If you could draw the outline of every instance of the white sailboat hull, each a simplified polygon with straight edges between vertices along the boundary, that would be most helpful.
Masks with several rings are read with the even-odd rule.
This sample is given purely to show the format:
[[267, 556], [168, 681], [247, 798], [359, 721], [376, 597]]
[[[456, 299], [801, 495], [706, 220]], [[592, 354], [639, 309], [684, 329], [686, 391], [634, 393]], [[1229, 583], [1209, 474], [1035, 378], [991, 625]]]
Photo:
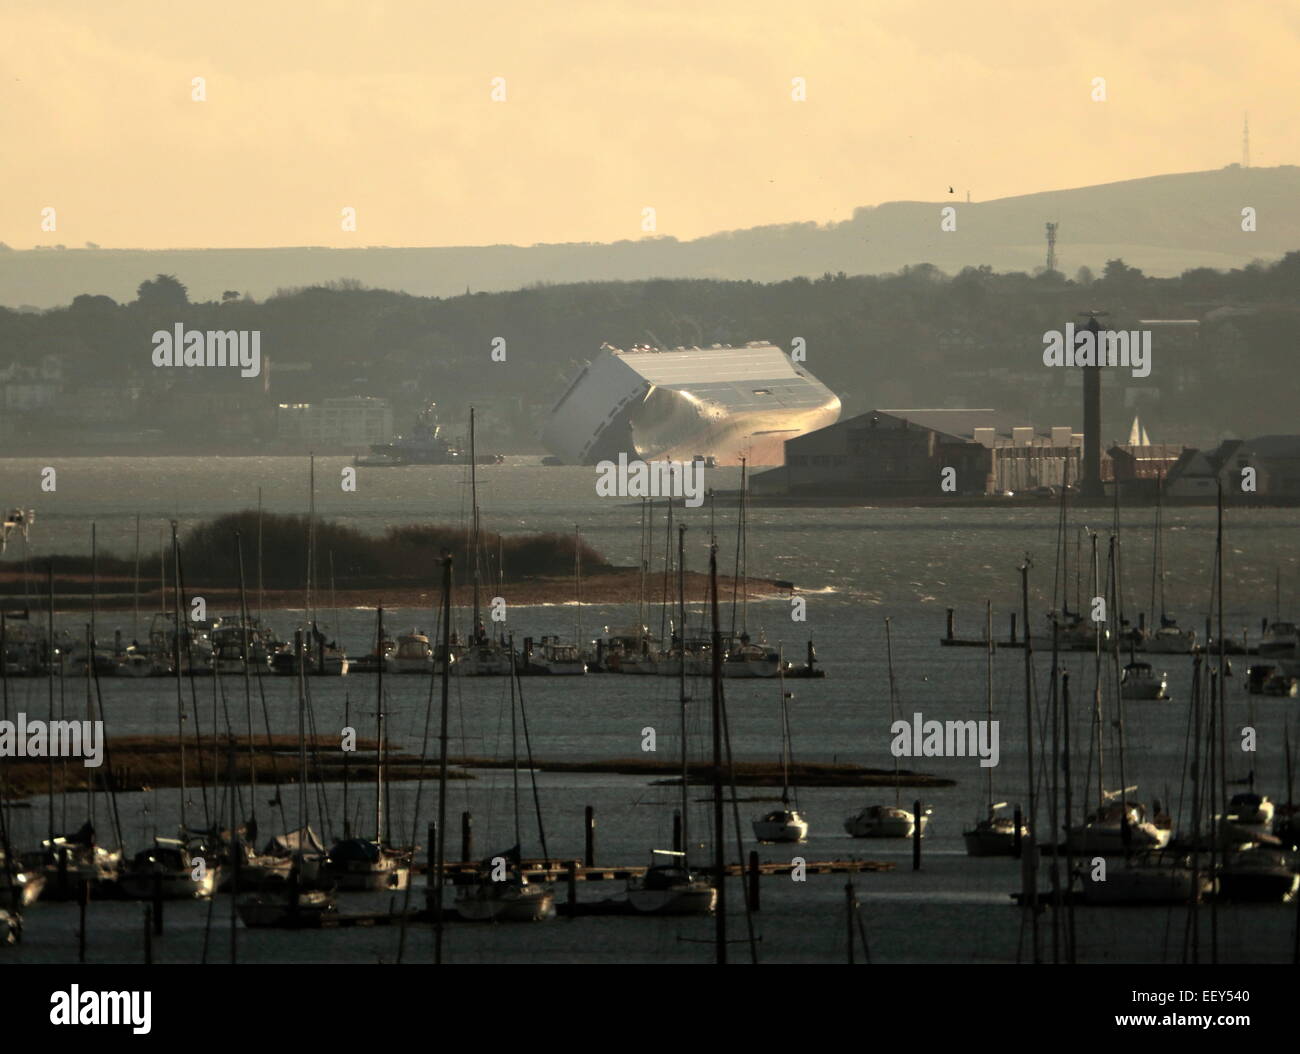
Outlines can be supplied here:
[[703, 915], [711, 913], [715, 908], [717, 896], [716, 889], [704, 883], [693, 883], [686, 886], [680, 886], [662, 890], [651, 890], [630, 888], [627, 894], [629, 902], [638, 913], [656, 915]]

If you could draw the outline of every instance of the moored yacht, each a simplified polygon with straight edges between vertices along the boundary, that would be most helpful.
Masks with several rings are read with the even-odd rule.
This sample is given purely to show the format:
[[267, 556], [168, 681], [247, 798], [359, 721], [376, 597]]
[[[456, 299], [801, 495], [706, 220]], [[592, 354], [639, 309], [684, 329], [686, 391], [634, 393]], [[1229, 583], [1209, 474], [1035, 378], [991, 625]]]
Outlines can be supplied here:
[[1081, 868], [1082, 896], [1085, 903], [1099, 905], [1183, 904], [1197, 901], [1214, 890], [1215, 883], [1208, 869], [1193, 870], [1188, 857], [1160, 852], [1143, 853], [1124, 863], [1107, 868], [1102, 879], [1094, 879], [1094, 868], [1088, 867]]
[[716, 905], [717, 891], [710, 882], [689, 869], [685, 862], [685, 854], [677, 851], [653, 850], [654, 855], [670, 857], [673, 862], [649, 866], [644, 875], [628, 880], [627, 900], [638, 913], [664, 915], [699, 915], [711, 913]]
[[211, 897], [217, 887], [222, 869], [215, 859], [208, 861], [200, 851], [195, 853], [184, 841], [167, 838], [154, 838], [154, 845], [138, 852], [122, 875], [119, 884], [123, 895], [131, 899], [148, 900], [160, 895], [164, 899], [191, 899]]
[[556, 637], [544, 636], [526, 655], [526, 660], [530, 669], [534, 672], [552, 675], [586, 675], [587, 668], [576, 645], [561, 643]]
[[[917, 819], [912, 812], [898, 806], [870, 805], [844, 820], [844, 828], [853, 838], [911, 838], [916, 830]], [[926, 806], [920, 818], [920, 830], [923, 838], [932, 809]]]
[[1168, 699], [1167, 688], [1167, 673], [1156, 674], [1151, 664], [1143, 662], [1130, 662], [1123, 669], [1120, 688], [1122, 698], [1126, 700], [1151, 701]]
[[386, 657], [387, 672], [391, 674], [432, 674], [434, 667], [434, 654], [428, 637], [421, 629], [413, 628], [410, 633], [399, 635], [396, 646]]

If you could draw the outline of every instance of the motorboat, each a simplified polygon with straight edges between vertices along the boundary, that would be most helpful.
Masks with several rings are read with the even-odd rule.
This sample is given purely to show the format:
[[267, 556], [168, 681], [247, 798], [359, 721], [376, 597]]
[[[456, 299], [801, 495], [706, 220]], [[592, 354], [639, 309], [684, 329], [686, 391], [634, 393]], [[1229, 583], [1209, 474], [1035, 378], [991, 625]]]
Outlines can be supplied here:
[[628, 901], [637, 913], [657, 915], [703, 915], [711, 913], [716, 905], [717, 891], [713, 884], [685, 866], [684, 853], [668, 850], [653, 850], [654, 855], [671, 857], [673, 862], [651, 865], [642, 876], [629, 879], [627, 887]]
[[[917, 819], [913, 813], [898, 806], [872, 805], [865, 807], [844, 821], [845, 830], [854, 838], [911, 838], [916, 831]], [[932, 810], [926, 806], [919, 820], [920, 832], [923, 838]]]
[[1123, 669], [1120, 689], [1123, 700], [1151, 701], [1168, 699], [1167, 688], [1167, 674], [1162, 672], [1157, 676], [1151, 664], [1143, 662], [1130, 662]]
[[154, 845], [137, 853], [122, 875], [119, 884], [123, 895], [130, 899], [148, 900], [159, 896], [167, 900], [209, 898], [217, 889], [222, 869], [215, 859], [210, 861], [180, 839], [154, 838]]
[[386, 656], [387, 672], [391, 674], [431, 674], [434, 669], [434, 655], [428, 636], [419, 629], [414, 627], [408, 634], [398, 635], [396, 647]]

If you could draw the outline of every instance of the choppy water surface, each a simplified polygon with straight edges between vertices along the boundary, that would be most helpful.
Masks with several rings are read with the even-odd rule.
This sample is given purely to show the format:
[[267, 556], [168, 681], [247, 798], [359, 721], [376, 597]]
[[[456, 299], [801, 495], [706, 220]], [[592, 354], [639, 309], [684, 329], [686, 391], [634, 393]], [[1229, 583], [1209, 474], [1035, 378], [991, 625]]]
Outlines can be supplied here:
[[[1020, 605], [1018, 565], [1030, 554], [1031, 620], [1039, 625], [1051, 605], [1057, 512], [1044, 509], [751, 509], [748, 565], [754, 575], [793, 581], [807, 598], [807, 622], [793, 623], [787, 598], [750, 602], [748, 625], [799, 658], [811, 637], [829, 677], [789, 683], [795, 757], [892, 767], [883, 619], [891, 616], [901, 712], [942, 720], [984, 716], [984, 651], [940, 648], [945, 606], [957, 607], [959, 635], [979, 635], [985, 598], [992, 599], [997, 636]], [[935, 809], [921, 872], [912, 872], [908, 846], [849, 839], [842, 819], [867, 801], [893, 802], [893, 790], [808, 789], [798, 795], [814, 831], [797, 853], [810, 860], [855, 857], [896, 861], [897, 870], [858, 878], [873, 958], [880, 961], [1008, 961], [1016, 958], [1024, 921], [1007, 896], [1019, 884], [1015, 861], [965, 857], [960, 833], [983, 809], [985, 772], [970, 758], [923, 758], [902, 765], [957, 780], [952, 788], [900, 792], [905, 805], [920, 796]], [[191, 523], [262, 501], [271, 512], [302, 512], [308, 503], [304, 459], [60, 459], [56, 493], [39, 491], [39, 460], [0, 460], [0, 501], [38, 509], [29, 556], [88, 550], [92, 518], [102, 548], [127, 556], [134, 551], [136, 513], [142, 516], [147, 549], [166, 518]], [[673, 679], [593, 676], [524, 682], [533, 753], [544, 760], [636, 757], [645, 727], [656, 728], [659, 757], [678, 756], [677, 686]], [[710, 921], [590, 918], [531, 927], [452, 926], [449, 957], [461, 961], [708, 961]], [[479, 471], [484, 525], [503, 532], [580, 530], [614, 563], [635, 564], [639, 546], [637, 505], [595, 497], [593, 469], [539, 467], [522, 457]], [[649, 849], [668, 845], [676, 791], [632, 776], [543, 773], [538, 777], [550, 855], [581, 856], [583, 806], [596, 809], [598, 862], [645, 863]], [[371, 532], [410, 522], [461, 522], [468, 504], [464, 470], [452, 467], [361, 471], [358, 493], [343, 493], [336, 482], [346, 459], [317, 460], [317, 513]], [[1259, 510], [1227, 514], [1225, 625], [1257, 635], [1260, 617], [1273, 615], [1275, 575], [1281, 570], [1283, 616], [1292, 615], [1299, 552], [1295, 510]], [[844, 876], [810, 876], [806, 883], [765, 877], [756, 928], [764, 961], [843, 961]], [[1150, 659], [1169, 673], [1172, 701], [1126, 706], [1126, 780], [1189, 820], [1183, 800], [1191, 659], [1167, 656]], [[1182, 957], [1186, 909], [1080, 909], [1080, 953], [1097, 961], [1177, 961]], [[1184, 624], [1202, 630], [1209, 608], [1214, 546], [1214, 510], [1166, 511], [1167, 608]], [[240, 931], [240, 958], [283, 961], [392, 960], [398, 931], [377, 927], [300, 934]], [[452, 681], [452, 753], [510, 755], [509, 696], [504, 679]], [[1296, 724], [1296, 701], [1245, 695], [1243, 657], [1228, 692], [1228, 727], [1258, 729], [1257, 788], [1285, 801], [1284, 728]], [[1022, 652], [1002, 651], [994, 661], [995, 706], [1001, 725], [1001, 763], [993, 772], [996, 798], [1027, 804]], [[1240, 961], [1289, 961], [1294, 907], [1219, 907], [1220, 958]], [[775, 759], [781, 750], [775, 682], [726, 682], [733, 751], [739, 759]], [[170, 681], [103, 681], [104, 707], [112, 735], [173, 732], [177, 692]], [[509, 770], [452, 785], [448, 813], [473, 812], [480, 856], [515, 842]], [[75, 906], [40, 903], [30, 912], [25, 943], [5, 954], [24, 961], [75, 960]], [[341, 728], [345, 706], [364, 735], [375, 709], [374, 677], [312, 681], [313, 714], [320, 732]], [[136, 961], [142, 955], [138, 904], [94, 904], [88, 954], [93, 961]], [[176, 824], [180, 794], [174, 790], [118, 796], [124, 842], [131, 853]], [[431, 686], [421, 678], [385, 678], [390, 733], [406, 750], [420, 751]], [[1151, 511], [1121, 515], [1128, 611], [1150, 607]], [[1077, 798], [1085, 801], [1093, 676], [1091, 655], [1070, 655]], [[207, 904], [169, 904], [160, 958], [191, 962], [203, 954]], [[564, 595], [549, 606], [511, 606], [508, 625], [518, 636], [576, 632], [578, 611]], [[203, 728], [244, 725], [243, 683], [194, 682]], [[395, 784], [391, 791], [395, 830], [420, 841], [436, 811], [436, 787], [425, 787], [417, 816], [414, 784]], [[292, 679], [266, 678], [263, 684], [273, 731], [292, 734], [297, 722]], [[346, 610], [330, 626], [354, 654], [369, 649], [374, 611]], [[634, 623], [636, 606], [583, 605], [585, 636]], [[711, 514], [708, 505], [686, 513], [689, 566], [705, 569]], [[46, 832], [47, 802], [36, 799], [12, 813], [15, 840], [27, 846]], [[690, 751], [699, 758], [706, 752], [708, 685], [691, 686]], [[218, 897], [208, 938], [208, 958], [230, 957], [229, 899]], [[44, 682], [10, 681], [10, 711], [46, 712]], [[734, 513], [720, 507], [715, 518], [724, 573], [734, 559]], [[353, 787], [349, 809], [365, 831], [373, 822], [373, 791]], [[329, 788], [327, 821], [312, 804], [312, 824], [339, 831], [342, 788]], [[99, 636], [135, 632], [129, 611], [99, 615]], [[407, 956], [426, 960], [432, 952], [428, 926], [409, 931]], [[530, 800], [520, 806], [525, 852], [540, 853]], [[431, 626], [431, 611], [394, 610], [390, 627]], [[278, 828], [280, 819], [265, 790], [257, 808], [262, 831]], [[1229, 741], [1229, 776], [1244, 779], [1251, 762]], [[740, 803], [746, 851], [753, 846], [749, 822], [766, 804]], [[692, 815], [692, 832], [708, 842], [708, 806], [699, 803]], [[1036, 693], [1045, 701], [1049, 657], [1035, 654]], [[736, 487], [738, 469], [707, 472], [709, 486]], [[292, 632], [302, 612], [267, 613], [281, 633]], [[84, 686], [62, 685], [69, 712], [84, 706]], [[615, 884], [593, 883], [579, 891], [585, 899], [612, 896]], [[1106, 785], [1118, 787], [1113, 743], [1108, 739]], [[70, 827], [84, 820], [84, 801], [66, 804]], [[189, 817], [203, 816], [203, 794], [191, 787]], [[1040, 829], [1047, 830], [1044, 775], [1039, 775]], [[1110, 514], [1076, 520], [1110, 533]], [[795, 852], [766, 846], [763, 859], [789, 859]], [[296, 793], [286, 788], [287, 821], [295, 823]], [[734, 914], [733, 937], [744, 935], [744, 914]], [[655, 540], [660, 561], [665, 539], [661, 517]], [[97, 827], [112, 826], [100, 801]], [[741, 788], [741, 799], [762, 797], [765, 791]], [[1042, 922], [1050, 955], [1050, 914]], [[689, 618], [703, 618], [698, 596]], [[458, 849], [458, 820], [448, 840]]]

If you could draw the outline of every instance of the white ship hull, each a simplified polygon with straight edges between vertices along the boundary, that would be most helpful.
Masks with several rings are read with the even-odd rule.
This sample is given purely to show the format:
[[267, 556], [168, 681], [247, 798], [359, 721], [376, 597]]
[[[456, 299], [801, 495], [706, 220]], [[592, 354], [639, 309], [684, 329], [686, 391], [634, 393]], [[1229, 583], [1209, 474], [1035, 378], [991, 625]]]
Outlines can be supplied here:
[[840, 413], [840, 399], [775, 345], [755, 341], [743, 347], [683, 348], [666, 351], [604, 349], [580, 373], [553, 409], [541, 435], [546, 446], [568, 464], [593, 464], [626, 453], [630, 459], [690, 461], [697, 455], [715, 457], [717, 465], [736, 465], [743, 456], [753, 465], [783, 463], [785, 441], [836, 422]]

